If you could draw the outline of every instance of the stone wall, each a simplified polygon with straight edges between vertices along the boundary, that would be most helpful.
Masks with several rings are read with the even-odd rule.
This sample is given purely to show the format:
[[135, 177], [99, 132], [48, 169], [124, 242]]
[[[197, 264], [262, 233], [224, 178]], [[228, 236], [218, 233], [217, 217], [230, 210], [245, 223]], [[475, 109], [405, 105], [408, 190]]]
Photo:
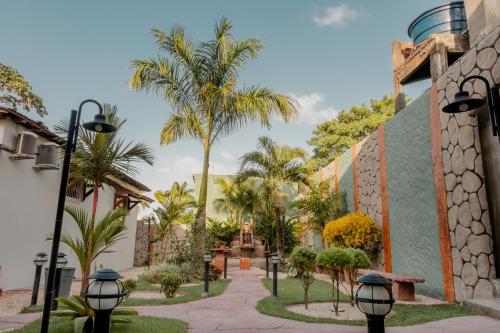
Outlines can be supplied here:
[[135, 244], [134, 263], [134, 267], [138, 267], [146, 265], [148, 258], [148, 251], [149, 241], [148, 226], [147, 222], [143, 221], [137, 221], [136, 237]]
[[[443, 162], [447, 195], [448, 217], [452, 251], [455, 298], [459, 301], [469, 298], [477, 298], [492, 297], [493, 287], [489, 280], [496, 277], [494, 263], [492, 229], [489, 213], [477, 115], [470, 113], [448, 114], [440, 112]], [[460, 60], [451, 66], [443, 76], [437, 80], [439, 110], [453, 100], [461, 82], [467, 77], [480, 74], [494, 84], [493, 76], [498, 83], [500, 79], [500, 26], [464, 55]], [[477, 80], [471, 80], [463, 86], [473, 97], [484, 97], [485, 88], [483, 83]]]

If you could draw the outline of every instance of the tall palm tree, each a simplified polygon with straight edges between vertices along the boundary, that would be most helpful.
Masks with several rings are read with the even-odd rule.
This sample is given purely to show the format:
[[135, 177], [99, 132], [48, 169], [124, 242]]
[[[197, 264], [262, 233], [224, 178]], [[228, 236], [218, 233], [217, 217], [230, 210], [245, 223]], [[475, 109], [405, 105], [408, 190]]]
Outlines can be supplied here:
[[[142, 161], [152, 166], [153, 160], [153, 154], [151, 149], [142, 143], [126, 142], [118, 136], [119, 131], [126, 121], [120, 119], [117, 115], [117, 107], [107, 104], [103, 104], [103, 113], [106, 117], [109, 123], [113, 124], [118, 130], [108, 134], [91, 132], [81, 127], [79, 133], [76, 149], [72, 156], [70, 170], [70, 178], [72, 184], [83, 182], [92, 186], [93, 194], [93, 200], [89, 230], [91, 236], [88, 240], [88, 249], [92, 249], [94, 240], [93, 237], [100, 189], [103, 185], [111, 182], [111, 177], [121, 178], [124, 173], [132, 176], [138, 174], [138, 168], [134, 165]], [[82, 289], [87, 287], [91, 268], [90, 264], [82, 270]], [[66, 120], [56, 126], [57, 133], [66, 133], [69, 127]]]
[[[134, 72], [129, 82], [133, 89], [151, 91], [163, 97], [174, 109], [161, 131], [161, 144], [167, 145], [186, 138], [193, 138], [201, 142], [204, 152], [202, 178], [198, 202], [200, 209], [198, 213], [198, 225], [203, 230], [205, 226], [205, 218], [210, 155], [212, 147], [217, 140], [254, 120], [260, 121], [261, 125], [270, 128], [272, 115], [276, 115], [287, 121], [291, 120], [296, 112], [294, 101], [289, 97], [258, 86], [238, 87], [239, 72], [249, 60], [255, 59], [263, 44], [256, 38], [237, 40], [231, 33], [232, 26], [228, 19], [222, 18], [215, 26], [213, 40], [197, 43], [187, 36], [182, 26], [174, 26], [168, 34], [158, 29], [152, 29], [158, 48], [168, 55], [142, 60], [133, 60], [132, 65]], [[204, 245], [204, 239], [200, 232], [200, 252]]]
[[294, 148], [284, 145], [279, 145], [274, 142], [268, 137], [260, 137], [258, 140], [258, 146], [257, 150], [244, 154], [241, 158], [240, 170], [236, 178], [241, 181], [251, 178], [260, 178], [262, 181], [262, 195], [268, 204], [268, 208], [273, 211], [274, 215], [276, 230], [276, 247], [278, 252], [282, 254], [281, 222], [285, 212], [285, 204], [289, 198], [289, 189], [287, 187], [308, 183], [308, 178], [309, 170], [305, 165], [306, 154], [304, 150], [299, 148]]

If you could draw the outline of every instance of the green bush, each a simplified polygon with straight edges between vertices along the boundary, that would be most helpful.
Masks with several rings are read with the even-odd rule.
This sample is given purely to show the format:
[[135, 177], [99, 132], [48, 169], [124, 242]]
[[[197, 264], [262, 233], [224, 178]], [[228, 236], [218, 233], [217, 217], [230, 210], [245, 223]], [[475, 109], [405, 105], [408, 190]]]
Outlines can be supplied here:
[[181, 276], [177, 273], [164, 273], [161, 279], [161, 288], [167, 298], [171, 298], [175, 297], [176, 292], [182, 284], [182, 280]]
[[162, 276], [166, 273], [174, 273], [181, 274], [181, 270], [180, 267], [174, 264], [161, 264], [163, 265], [159, 265], [156, 269], [152, 270], [145, 271], [144, 273], [139, 276], [139, 278], [144, 280], [152, 284], [161, 284]]
[[235, 221], [230, 217], [224, 222], [212, 219], [208, 219], [208, 222], [206, 228], [206, 238], [211, 241], [210, 243], [215, 247], [219, 245], [218, 243], [223, 241], [228, 247], [235, 236], [239, 235], [240, 231], [240, 227], [239, 223]]
[[215, 265], [211, 264], [210, 263], [209, 270], [209, 281], [215, 281], [219, 279], [221, 274], [222, 274], [222, 270], [216, 267]]
[[344, 250], [351, 256], [351, 264], [347, 267], [346, 272], [347, 272], [350, 284], [350, 289], [351, 305], [354, 306], [354, 282], [356, 279], [356, 269], [361, 268], [367, 268], [371, 266], [371, 262], [367, 254], [363, 250], [355, 248], [348, 248]]
[[293, 266], [297, 271], [297, 275], [302, 281], [304, 292], [304, 304], [306, 309], [308, 309], [308, 291], [310, 286], [314, 280], [313, 274], [315, 270], [316, 264], [316, 254], [313, 249], [307, 246], [298, 246], [293, 249], [290, 258], [291, 262]]
[[340, 275], [343, 270], [346, 269], [352, 265], [353, 260], [350, 254], [346, 249], [340, 248], [329, 248], [323, 250], [317, 255], [316, 262], [318, 266], [320, 266], [327, 271], [332, 281], [333, 286], [332, 295], [332, 300], [335, 313], [338, 317], [340, 288], [341, 279]]
[[130, 278], [128, 279], [124, 279], [126, 280], [122, 281], [124, 288], [125, 293], [128, 295], [132, 294], [131, 293], [137, 289], [137, 281], [134, 279]]

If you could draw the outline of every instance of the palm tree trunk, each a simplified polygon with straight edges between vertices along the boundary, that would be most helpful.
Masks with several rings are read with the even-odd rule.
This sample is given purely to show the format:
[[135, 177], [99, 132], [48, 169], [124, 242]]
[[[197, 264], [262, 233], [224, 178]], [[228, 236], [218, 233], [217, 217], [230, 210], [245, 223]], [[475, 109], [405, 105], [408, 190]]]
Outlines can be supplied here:
[[91, 269], [92, 259], [94, 255], [93, 251], [94, 233], [94, 228], [96, 216], [99, 194], [99, 179], [100, 178], [96, 177], [93, 188], [93, 199], [92, 214], [90, 230], [90, 234], [88, 240], [86, 258], [86, 262], [85, 266], [82, 271], [82, 278], [80, 294], [83, 297], [89, 284], [89, 278]]
[[209, 165], [210, 147], [207, 145], [204, 150], [204, 158], [202, 176], [199, 198], [198, 202], [200, 209], [196, 223], [196, 235], [198, 255], [201, 257], [203, 252], [205, 248], [205, 239], [204, 235], [206, 222], [206, 210], [208, 187], [208, 177]]
[[276, 233], [276, 250], [280, 256], [283, 256], [281, 248], [281, 242], [282, 244], [281, 235], [282, 234], [281, 227], [281, 207], [277, 206], [274, 209], [275, 213]]

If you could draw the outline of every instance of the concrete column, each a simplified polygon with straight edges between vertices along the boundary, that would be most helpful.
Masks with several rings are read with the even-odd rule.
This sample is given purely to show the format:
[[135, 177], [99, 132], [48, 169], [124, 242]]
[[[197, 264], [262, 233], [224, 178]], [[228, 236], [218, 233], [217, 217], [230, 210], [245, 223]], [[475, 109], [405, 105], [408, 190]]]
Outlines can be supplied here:
[[500, 23], [500, 2], [497, 0], [465, 0], [465, 5], [468, 22], [470, 39], [470, 45], [472, 46], [476, 45], [479, 41], [481, 39], [496, 26]]

